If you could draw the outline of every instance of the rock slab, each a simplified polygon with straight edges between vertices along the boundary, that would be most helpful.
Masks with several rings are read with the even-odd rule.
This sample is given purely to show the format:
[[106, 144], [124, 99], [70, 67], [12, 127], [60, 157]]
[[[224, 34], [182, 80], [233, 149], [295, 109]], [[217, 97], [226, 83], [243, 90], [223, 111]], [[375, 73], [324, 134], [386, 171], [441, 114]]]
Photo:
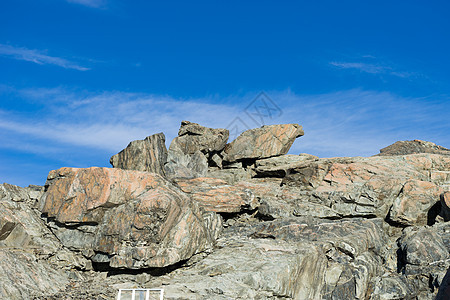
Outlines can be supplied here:
[[156, 173], [164, 176], [164, 165], [167, 159], [167, 150], [165, 144], [165, 137], [163, 133], [159, 133], [147, 137], [143, 140], [138, 140], [130, 142], [128, 146], [117, 154], [111, 157], [110, 162], [113, 167], [122, 169], [142, 171]]

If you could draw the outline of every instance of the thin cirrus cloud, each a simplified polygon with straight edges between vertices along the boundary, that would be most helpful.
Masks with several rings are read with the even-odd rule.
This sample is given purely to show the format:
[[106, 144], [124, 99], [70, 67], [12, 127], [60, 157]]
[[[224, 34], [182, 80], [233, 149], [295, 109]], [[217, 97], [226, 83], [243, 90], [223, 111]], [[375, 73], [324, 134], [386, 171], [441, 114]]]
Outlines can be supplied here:
[[74, 3], [90, 7], [97, 8], [101, 8], [105, 6], [106, 5], [106, 1], [104, 0], [65, 0], [70, 3]]
[[15, 47], [10, 45], [0, 44], [0, 56], [11, 58], [17, 60], [32, 62], [41, 65], [53, 65], [61, 67], [67, 69], [72, 69], [80, 71], [86, 71], [91, 69], [74, 62], [60, 57], [50, 56], [44, 53], [43, 51], [21, 47]]
[[[183, 99], [149, 94], [114, 91], [95, 93], [69, 91], [63, 88], [54, 89], [30, 89], [17, 91], [17, 97], [29, 99], [35, 103], [41, 101], [41, 111], [35, 119], [20, 112], [0, 112], [0, 130], [14, 139], [36, 140], [36, 145], [46, 145], [50, 140], [56, 149], [62, 145], [69, 145], [82, 149], [90, 148], [109, 153], [118, 152], [131, 141], [159, 132], [164, 132], [167, 137], [167, 146], [176, 135], [181, 121], [186, 119], [209, 127], [228, 128], [237, 117], [249, 127], [242, 130], [261, 126], [250, 119], [244, 110], [256, 94], [224, 97], [220, 99], [207, 98]], [[265, 124], [298, 123], [304, 126], [306, 134], [292, 148], [296, 153], [305, 152], [321, 156], [371, 155], [376, 154], [379, 149], [401, 139], [426, 139], [449, 146], [450, 142], [446, 134], [450, 127], [439, 121], [446, 118], [445, 112], [450, 108], [449, 102], [425, 98], [406, 98], [386, 92], [355, 89], [316, 95], [300, 95], [285, 91], [273, 91], [267, 93], [282, 110], [282, 114], [273, 119], [265, 119]]]
[[[386, 74], [402, 78], [419, 77], [417, 76], [421, 75], [416, 72], [399, 71], [394, 68], [393, 67], [381, 64], [377, 64], [361, 62], [340, 62], [334, 61], [329, 63], [331, 65], [340, 69], [351, 69], [358, 70], [361, 72], [371, 74]], [[370, 56], [364, 56], [367, 58], [374, 58], [376, 57]]]

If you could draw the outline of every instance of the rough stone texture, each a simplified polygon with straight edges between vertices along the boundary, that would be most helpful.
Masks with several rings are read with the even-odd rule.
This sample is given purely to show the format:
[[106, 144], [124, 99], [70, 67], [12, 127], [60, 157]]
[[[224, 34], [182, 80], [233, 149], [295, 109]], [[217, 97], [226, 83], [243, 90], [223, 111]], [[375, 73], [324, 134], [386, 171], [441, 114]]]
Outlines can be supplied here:
[[416, 154], [416, 155], [361, 158], [344, 158], [322, 159], [304, 164], [291, 170], [289, 174], [283, 178], [282, 185], [298, 188], [301, 192], [305, 193], [304, 198], [309, 198], [309, 202], [321, 204], [334, 210], [342, 216], [357, 216], [372, 215], [385, 218], [396, 199], [398, 201], [392, 211], [397, 221], [403, 220], [409, 224], [415, 223], [422, 224], [426, 223], [426, 216], [429, 208], [438, 201], [441, 190], [439, 184], [430, 182], [430, 170], [443, 171], [450, 171], [450, 159], [446, 156], [431, 154]]
[[74, 268], [83, 269], [92, 269], [90, 262], [77, 253], [67, 250], [50, 231], [39, 217], [40, 213], [36, 212], [33, 207], [41, 193], [41, 187], [35, 186], [25, 188], [3, 183], [0, 187], [0, 299], [32, 299], [32, 296], [47, 294], [48, 295], [54, 294], [65, 287], [69, 280], [67, 270]]
[[54, 294], [65, 287], [69, 281], [68, 275], [64, 271], [56, 269], [46, 261], [38, 260], [34, 254], [19, 250], [5, 250], [0, 247], [0, 299], [20, 300], [25, 299], [33, 299], [32, 296], [41, 295], [49, 295]]
[[192, 123], [188, 121], [182, 121], [177, 137], [173, 140], [169, 149], [175, 146], [185, 154], [193, 154], [198, 151], [200, 151], [204, 153], [219, 152], [224, 148], [228, 140], [229, 132], [227, 129], [218, 129], [208, 128], [195, 123]]
[[225, 181], [213, 178], [195, 178], [197, 179], [185, 180], [179, 179], [174, 182], [180, 187], [182, 191], [188, 194], [196, 201], [207, 211], [226, 213], [234, 213], [246, 209], [250, 210], [256, 208], [259, 204], [256, 199], [251, 190], [237, 186], [228, 185]]
[[286, 154], [297, 137], [303, 136], [304, 134], [302, 126], [295, 124], [282, 124], [280, 125], [274, 125], [262, 126], [261, 128], [251, 129], [244, 132], [233, 141], [225, 147], [225, 153], [224, 160], [230, 162], [246, 159], [259, 159]]
[[111, 267], [136, 269], [150, 267], [162, 267], [174, 264], [210, 247], [214, 241], [214, 229], [208, 229], [198, 206], [166, 180], [157, 174], [117, 169], [99, 168], [78, 169], [72, 168], [63, 168], [49, 173], [41, 211], [55, 222], [52, 229], [64, 245], [70, 248], [85, 252], [95, 262], [109, 262]]
[[445, 192], [440, 195], [441, 210], [440, 213], [444, 220], [445, 221], [450, 221], [450, 192]]
[[427, 223], [428, 212], [435, 203], [439, 201], [440, 195], [443, 191], [440, 187], [431, 182], [415, 180], [410, 180], [404, 184], [399, 196], [395, 199], [390, 212], [390, 218], [394, 221], [406, 225], [411, 225], [415, 224], [422, 225], [426, 225]]
[[336, 221], [319, 222], [311, 218], [303, 218], [242, 227], [229, 227], [218, 243], [218, 249], [188, 269], [181, 269], [161, 278], [148, 281], [147, 286], [165, 284], [165, 298], [170, 299], [343, 299], [365, 299], [370, 281], [382, 271], [379, 266], [380, 262], [375, 253], [381, 250], [385, 238], [379, 226], [380, 221], [353, 220], [344, 222]]
[[[450, 266], [450, 156], [431, 153], [400, 155], [382, 155], [366, 158], [320, 158], [310, 155], [276, 155], [268, 158], [248, 157], [231, 161], [224, 160], [223, 136], [217, 139], [211, 135], [215, 130], [184, 121], [178, 138], [169, 151], [168, 177], [173, 179], [172, 183], [155, 173], [103, 168], [78, 169], [66, 168], [50, 172], [43, 196], [42, 187], [21, 188], [5, 184], [0, 186], [0, 299], [113, 299], [118, 288], [162, 287], [166, 290], [165, 299], [378, 299], [434, 299], [439, 289], [441, 299], [449, 280], [444, 278]], [[247, 143], [246, 148], [252, 149], [258, 138]], [[276, 139], [274, 149], [282, 148], [280, 141]], [[278, 131], [261, 129], [257, 134]], [[273, 148], [260, 146], [266, 153]], [[271, 139], [260, 136], [263, 142]]]
[[111, 157], [110, 161], [111, 165], [115, 168], [150, 172], [159, 174], [164, 176], [164, 165], [167, 160], [167, 150], [165, 144], [165, 137], [163, 133], [159, 133], [147, 137], [143, 140], [137, 140], [130, 142], [128, 146], [117, 154]]
[[255, 163], [256, 167], [255, 170], [259, 177], [278, 177], [282, 178], [288, 174], [291, 170], [297, 167], [304, 165], [306, 161], [311, 161], [318, 160], [318, 157], [312, 155], [306, 154], [302, 154], [298, 155], [285, 155], [263, 159], [257, 160]]
[[168, 155], [167, 163], [165, 165], [165, 171], [166, 177], [170, 179], [181, 178], [192, 178], [203, 177], [207, 174], [208, 170], [208, 161], [206, 156], [202, 152], [198, 151], [191, 155], [189, 154], [185, 154], [180, 150], [175, 150], [173, 148], [169, 150]]
[[221, 179], [225, 181], [229, 184], [234, 184], [241, 181], [246, 180], [248, 180], [252, 178], [254, 174], [253, 170], [249, 169], [239, 168], [217, 169], [215, 169], [209, 168], [207, 173], [205, 177], [209, 177], [214, 178]]
[[404, 155], [422, 153], [429, 153], [445, 155], [450, 155], [450, 149], [448, 149], [430, 142], [419, 140], [414, 140], [410, 141], [399, 141], [380, 150], [379, 156], [394, 155]]
[[167, 162], [165, 166], [165, 170], [166, 174], [169, 179], [182, 178], [192, 178], [203, 177], [207, 175], [209, 165], [220, 167], [222, 166], [222, 158], [219, 154], [225, 146], [230, 132], [226, 129], [216, 129], [204, 127], [198, 124], [187, 121], [182, 121], [178, 135], [171, 143], [168, 153]]

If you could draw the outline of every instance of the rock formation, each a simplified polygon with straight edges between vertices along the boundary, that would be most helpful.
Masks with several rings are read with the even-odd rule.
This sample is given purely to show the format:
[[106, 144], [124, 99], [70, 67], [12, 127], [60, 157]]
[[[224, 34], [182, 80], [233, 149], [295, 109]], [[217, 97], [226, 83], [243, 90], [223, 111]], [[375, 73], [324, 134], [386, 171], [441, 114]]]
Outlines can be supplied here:
[[164, 164], [167, 160], [167, 150], [165, 144], [165, 137], [163, 133], [159, 133], [147, 137], [143, 140], [131, 141], [127, 147], [117, 154], [111, 157], [110, 162], [113, 167], [117, 168], [149, 172], [156, 173], [164, 176]]
[[229, 144], [227, 130], [209, 128], [183, 120], [177, 137], [173, 140], [166, 155], [163, 134], [157, 134], [140, 141], [135, 141], [110, 160], [114, 168], [63, 168], [49, 172], [45, 187], [21, 188], [6, 184], [0, 185], [0, 299], [114, 299], [119, 288], [165, 288], [165, 299], [433, 299], [437, 295], [443, 300], [448, 293], [450, 256], [450, 160], [445, 148], [423, 141], [400, 142], [381, 150], [381, 154], [370, 157], [319, 158], [309, 154], [286, 154], [295, 139], [304, 134], [301, 126], [294, 124], [272, 125], [246, 131]]
[[380, 150], [380, 152], [378, 155], [384, 156], [389, 155], [404, 155], [422, 153], [429, 153], [445, 155], [450, 155], [450, 149], [448, 149], [430, 142], [419, 140], [414, 140], [410, 141], [399, 141]]
[[189, 258], [194, 254], [205, 250], [213, 245], [216, 228], [208, 228], [197, 205], [170, 183], [157, 174], [145, 172], [103, 168], [78, 169], [70, 168], [62, 168], [49, 174], [40, 209], [52, 225], [53, 231], [63, 245], [71, 249], [82, 252], [94, 262], [109, 263], [110, 267], [134, 269], [168, 266]]

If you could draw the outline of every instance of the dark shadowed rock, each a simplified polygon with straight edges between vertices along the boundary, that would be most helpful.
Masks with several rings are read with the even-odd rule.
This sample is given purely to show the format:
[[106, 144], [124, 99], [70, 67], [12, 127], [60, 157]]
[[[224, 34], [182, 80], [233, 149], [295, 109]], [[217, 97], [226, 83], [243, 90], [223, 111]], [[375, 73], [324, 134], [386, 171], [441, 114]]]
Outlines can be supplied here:
[[82, 251], [94, 261], [107, 262], [113, 267], [135, 269], [150, 267], [162, 267], [174, 264], [212, 246], [214, 242], [215, 231], [220, 228], [207, 228], [207, 224], [219, 224], [215, 222], [206, 222], [197, 205], [170, 183], [160, 176], [152, 173], [117, 169], [99, 168], [78, 169], [72, 168], [63, 168], [49, 173], [41, 210], [51, 220], [55, 221], [51, 228], [65, 246], [75, 250]]
[[127, 147], [117, 154], [111, 157], [110, 162], [113, 167], [122, 169], [142, 171], [156, 173], [164, 176], [164, 165], [167, 160], [167, 150], [165, 144], [165, 137], [163, 133], [159, 133], [147, 137], [143, 140], [131, 141]]
[[252, 129], [245, 131], [240, 135], [236, 139], [226, 146], [225, 151], [224, 160], [228, 162], [233, 162], [245, 159], [259, 159], [282, 155], [287, 153], [296, 138], [304, 135], [302, 126], [295, 124], [282, 124], [280, 125], [273, 125], [263, 126], [260, 128]]
[[380, 150], [378, 156], [395, 155], [404, 155], [422, 153], [429, 153], [445, 155], [450, 155], [450, 149], [448, 149], [430, 142], [419, 140], [413, 140], [411, 141], [399, 141], [395, 143]]

